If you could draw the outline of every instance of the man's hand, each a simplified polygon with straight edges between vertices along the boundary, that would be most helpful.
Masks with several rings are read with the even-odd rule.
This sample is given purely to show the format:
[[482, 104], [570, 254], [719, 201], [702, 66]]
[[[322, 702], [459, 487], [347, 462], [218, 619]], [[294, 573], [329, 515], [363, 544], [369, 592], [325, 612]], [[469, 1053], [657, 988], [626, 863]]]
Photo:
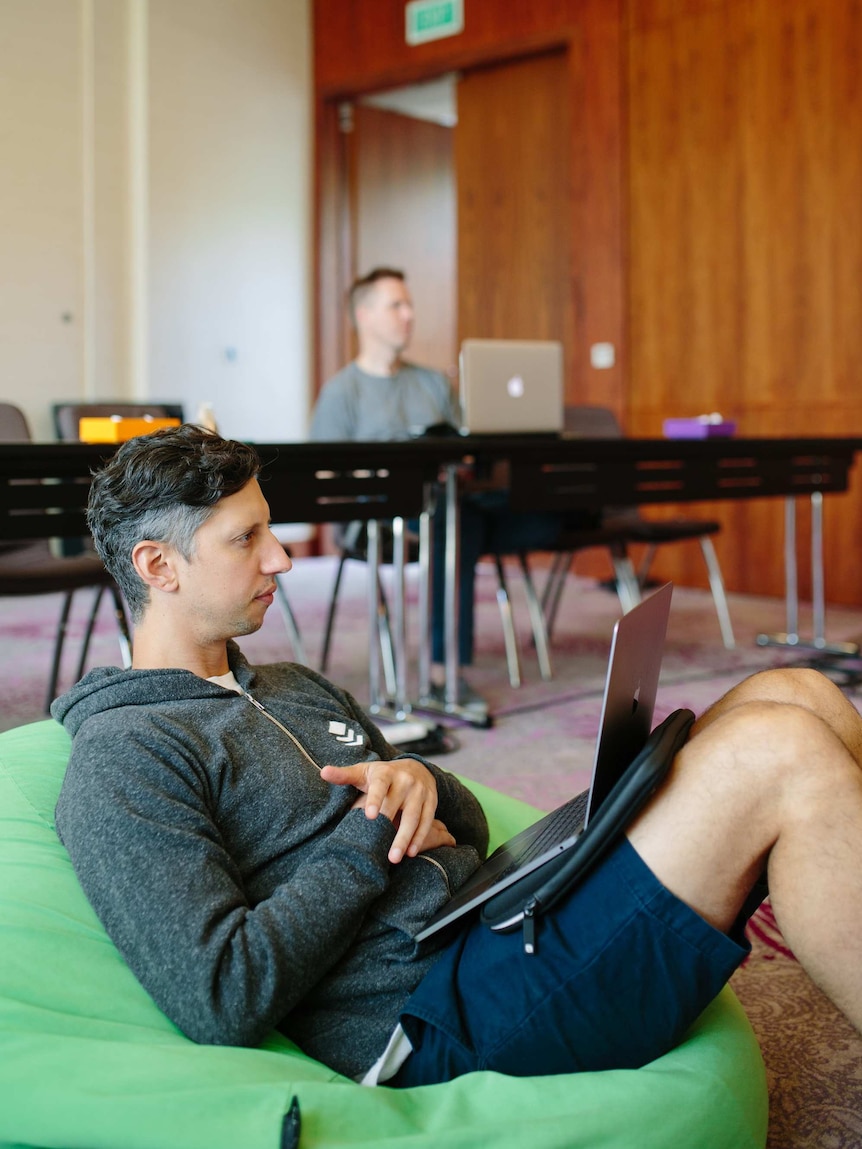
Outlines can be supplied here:
[[398, 828], [388, 855], [390, 862], [399, 863], [406, 854], [412, 858], [424, 850], [443, 845], [454, 845], [455, 841], [442, 822], [436, 819], [437, 789], [433, 775], [420, 763], [412, 759], [398, 759], [391, 761], [374, 761], [347, 767], [325, 766], [320, 775], [325, 781], [338, 785], [352, 785], [361, 792], [353, 808], [363, 808], [367, 818], [374, 820], [381, 812]]

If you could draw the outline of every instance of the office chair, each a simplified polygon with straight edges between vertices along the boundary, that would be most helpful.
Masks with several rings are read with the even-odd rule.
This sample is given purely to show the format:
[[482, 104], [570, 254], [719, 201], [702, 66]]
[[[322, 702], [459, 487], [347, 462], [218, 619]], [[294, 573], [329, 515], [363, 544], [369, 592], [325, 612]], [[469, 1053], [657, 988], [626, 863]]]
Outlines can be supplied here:
[[535, 588], [526, 555], [521, 553], [509, 556], [501, 552], [492, 552], [487, 556], [494, 562], [498, 581], [496, 596], [502, 627], [508, 674], [510, 685], [516, 688], [521, 685], [520, 660], [510, 592], [503, 559], [514, 556], [520, 564], [532, 635], [532, 639], [542, 680], [547, 682], [553, 677], [549, 649], [549, 637], [540, 599]]
[[[638, 507], [603, 508], [603, 516], [596, 540], [590, 541], [590, 532], [563, 533], [543, 591], [543, 604], [548, 632], [551, 633], [568, 571], [577, 550], [596, 545], [607, 546], [612, 556], [622, 610], [626, 611], [640, 599], [657, 548], [661, 545], [691, 540], [699, 541], [705, 563], [724, 645], [728, 649], [734, 649], [735, 641], [720, 567], [711, 536], [722, 530], [719, 521], [678, 518], [666, 520], [650, 520], [643, 518]], [[565, 409], [565, 431], [572, 436], [615, 439], [624, 437], [622, 429], [612, 410], [601, 406], [570, 406]], [[646, 550], [636, 573], [626, 552], [629, 544], [645, 544]], [[607, 541], [601, 539], [602, 533], [609, 536]]]
[[[113, 597], [123, 663], [126, 667], [131, 664], [131, 641], [125, 607], [119, 590], [98, 557], [92, 551], [72, 557], [57, 557], [52, 551], [50, 541], [51, 515], [45, 514], [46, 537], [42, 539], [18, 539], [4, 537], [13, 529], [10, 518], [2, 523], [3, 540], [0, 544], [0, 596], [19, 597], [62, 592], [64, 596], [55, 640], [46, 698], [46, 712], [56, 695], [57, 685], [73, 596], [77, 589], [94, 588], [94, 600], [81, 643], [76, 680], [83, 674], [90, 642], [103, 592], [107, 589]], [[0, 442], [27, 442], [32, 439], [24, 413], [12, 404], [0, 403]]]
[[[325, 625], [320, 664], [320, 672], [326, 674], [337, 603], [345, 565], [349, 561], [367, 562], [367, 538], [364, 522], [351, 522], [337, 533], [338, 563]], [[496, 597], [501, 620], [509, 681], [513, 688], [521, 685], [520, 663], [510, 594], [503, 561], [505, 557], [501, 552], [488, 555], [494, 562], [498, 578]], [[533, 639], [543, 680], [549, 680], [552, 675], [542, 607], [524, 556], [517, 555], [522, 570]], [[391, 693], [395, 665], [387, 599], [382, 584], [378, 578], [378, 635], [382, 652], [384, 676]], [[380, 524], [381, 546], [381, 564], [392, 564], [392, 532], [386, 524]], [[418, 562], [420, 558], [418, 537], [407, 530], [408, 562]]]
[[[367, 523], [357, 520], [335, 525], [335, 542], [338, 549], [338, 564], [328, 607], [319, 665], [320, 673], [326, 674], [328, 666], [337, 605], [345, 567], [349, 561], [368, 562], [368, 546]], [[383, 671], [386, 688], [390, 695], [394, 694], [396, 683], [394, 642], [391, 631], [388, 604], [383, 586], [378, 573], [377, 616], [377, 632], [381, 650]], [[381, 564], [391, 565], [393, 561], [393, 529], [384, 522], [378, 526]], [[407, 550], [406, 561], [416, 563], [419, 559], [418, 536], [406, 530]]]

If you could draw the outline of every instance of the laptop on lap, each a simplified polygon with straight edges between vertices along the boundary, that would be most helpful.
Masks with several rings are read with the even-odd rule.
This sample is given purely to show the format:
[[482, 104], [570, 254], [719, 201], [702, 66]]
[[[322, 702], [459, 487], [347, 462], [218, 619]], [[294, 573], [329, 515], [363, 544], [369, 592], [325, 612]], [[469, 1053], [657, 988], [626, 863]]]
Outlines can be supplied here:
[[419, 942], [454, 922], [524, 876], [574, 847], [587, 825], [644, 746], [650, 734], [671, 601], [672, 586], [669, 582], [616, 622], [612, 638], [590, 786], [586, 790], [501, 845], [415, 936]]
[[540, 341], [466, 339], [462, 344], [459, 363], [460, 372], [461, 430], [463, 434], [558, 434], [563, 430], [564, 414], [563, 389], [563, 345], [557, 341]]

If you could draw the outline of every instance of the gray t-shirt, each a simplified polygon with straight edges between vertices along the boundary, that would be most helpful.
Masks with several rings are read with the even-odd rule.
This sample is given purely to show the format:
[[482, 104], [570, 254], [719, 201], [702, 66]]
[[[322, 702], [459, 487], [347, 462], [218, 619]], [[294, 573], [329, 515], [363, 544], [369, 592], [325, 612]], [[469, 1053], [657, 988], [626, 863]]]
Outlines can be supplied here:
[[354, 361], [330, 378], [321, 390], [312, 418], [310, 438], [317, 441], [372, 441], [405, 439], [421, 433], [426, 427], [443, 422], [458, 426], [460, 418], [449, 381], [442, 373], [405, 362], [396, 374], [389, 376], [372, 375], [360, 369]]

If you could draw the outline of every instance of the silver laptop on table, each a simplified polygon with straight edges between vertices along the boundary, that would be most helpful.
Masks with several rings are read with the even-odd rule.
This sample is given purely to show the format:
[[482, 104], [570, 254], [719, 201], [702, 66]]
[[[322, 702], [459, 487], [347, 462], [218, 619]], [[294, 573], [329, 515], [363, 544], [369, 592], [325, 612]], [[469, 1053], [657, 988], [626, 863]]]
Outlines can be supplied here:
[[462, 344], [460, 356], [461, 433], [474, 435], [489, 434], [560, 433], [563, 428], [563, 346], [560, 342], [538, 341], [466, 339]]
[[575, 845], [581, 833], [643, 747], [650, 733], [671, 601], [672, 586], [669, 582], [616, 622], [613, 633], [590, 787], [499, 847], [414, 937], [423, 940], [488, 900], [503, 889]]

